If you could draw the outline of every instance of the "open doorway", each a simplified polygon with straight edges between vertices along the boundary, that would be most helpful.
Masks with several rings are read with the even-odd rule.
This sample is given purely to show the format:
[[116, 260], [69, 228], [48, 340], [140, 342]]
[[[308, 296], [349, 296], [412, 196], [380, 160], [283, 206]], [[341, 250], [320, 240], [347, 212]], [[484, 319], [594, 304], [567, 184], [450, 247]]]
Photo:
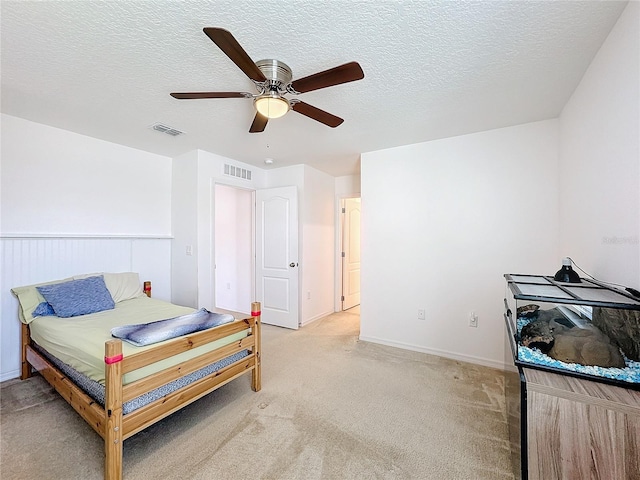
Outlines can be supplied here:
[[247, 310], [254, 298], [254, 266], [253, 262], [254, 242], [253, 213], [254, 191], [219, 184], [215, 184], [214, 215], [214, 239], [215, 266], [214, 301], [216, 309], [249, 314]]
[[341, 200], [341, 213], [342, 211], [341, 233], [342, 281], [341, 310], [348, 310], [360, 305], [360, 233], [361, 211], [361, 198], [345, 198]]

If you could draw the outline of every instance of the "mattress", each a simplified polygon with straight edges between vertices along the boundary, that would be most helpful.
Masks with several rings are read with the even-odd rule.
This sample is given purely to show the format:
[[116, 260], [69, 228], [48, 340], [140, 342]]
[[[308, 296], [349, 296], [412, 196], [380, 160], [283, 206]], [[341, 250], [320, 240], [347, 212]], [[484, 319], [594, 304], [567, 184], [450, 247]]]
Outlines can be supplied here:
[[[123, 403], [123, 414], [125, 415], [132, 412], [137, 409], [145, 406], [173, 392], [212, 373], [222, 369], [248, 356], [249, 352], [245, 349], [232, 355], [159, 387]], [[77, 386], [104, 408], [105, 404], [105, 386], [85, 376], [36, 345], [35, 349], [52, 363]]]
[[[29, 325], [32, 340], [48, 353], [86, 377], [102, 385], [105, 383], [104, 352], [105, 341], [113, 339], [110, 332], [113, 327], [156, 321], [191, 313], [196, 309], [176, 305], [160, 300], [144, 296], [123, 301], [116, 304], [114, 309], [91, 314], [67, 318], [52, 316], [35, 317]], [[122, 383], [127, 384], [205, 353], [240, 340], [248, 335], [248, 329], [218, 340], [125, 374]], [[138, 347], [122, 342], [124, 357], [167, 343], [163, 341], [154, 345]]]

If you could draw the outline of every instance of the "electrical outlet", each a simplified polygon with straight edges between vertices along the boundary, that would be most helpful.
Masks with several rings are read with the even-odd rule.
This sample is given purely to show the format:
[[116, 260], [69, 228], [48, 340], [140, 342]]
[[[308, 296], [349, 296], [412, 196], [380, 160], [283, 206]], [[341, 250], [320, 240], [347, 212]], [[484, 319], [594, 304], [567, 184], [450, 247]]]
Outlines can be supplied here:
[[476, 312], [472, 312], [470, 313], [469, 322], [469, 327], [477, 328], [478, 326], [478, 316], [474, 313]]
[[418, 309], [417, 314], [418, 321], [419, 320], [425, 320], [426, 316], [425, 311], [424, 309]]
[[307, 293], [307, 299], [310, 300], [311, 298], [311, 293], [309, 290]]

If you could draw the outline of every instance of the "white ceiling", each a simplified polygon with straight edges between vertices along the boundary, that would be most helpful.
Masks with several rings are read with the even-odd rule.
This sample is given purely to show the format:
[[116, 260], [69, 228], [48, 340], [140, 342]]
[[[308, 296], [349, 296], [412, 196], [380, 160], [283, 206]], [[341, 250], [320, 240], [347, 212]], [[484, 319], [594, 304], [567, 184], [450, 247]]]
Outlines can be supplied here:
[[[3, 113], [171, 157], [197, 148], [265, 168], [264, 158], [274, 158], [271, 168], [304, 163], [336, 176], [358, 172], [360, 153], [557, 117], [627, 3], [614, 1], [462, 1], [320, 0], [142, 1], [100, 2], [87, 0], [39, 2], [1, 0], [2, 106]], [[175, 100], [169, 92], [210, 91], [255, 91], [253, 83], [213, 43], [201, 29], [215, 26], [229, 30], [253, 60], [276, 58], [291, 66], [295, 79], [351, 61], [358, 61], [366, 74], [363, 80], [302, 94], [297, 98], [345, 119], [335, 130], [294, 112], [269, 123], [264, 133], [247, 133], [255, 112], [250, 99]], [[175, 138], [149, 129], [157, 121], [187, 133]]]

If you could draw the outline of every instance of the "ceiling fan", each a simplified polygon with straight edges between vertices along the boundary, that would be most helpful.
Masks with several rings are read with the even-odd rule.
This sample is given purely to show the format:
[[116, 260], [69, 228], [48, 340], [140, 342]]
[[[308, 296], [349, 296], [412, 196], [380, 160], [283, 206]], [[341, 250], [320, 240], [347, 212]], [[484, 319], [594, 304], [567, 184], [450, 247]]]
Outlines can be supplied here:
[[364, 74], [358, 62], [351, 62], [292, 81], [292, 69], [282, 62], [274, 59], [267, 59], [254, 62], [244, 50], [229, 31], [214, 27], [207, 27], [202, 30], [255, 84], [258, 94], [246, 92], [209, 92], [171, 93], [172, 98], [181, 99], [224, 98], [252, 98], [257, 111], [249, 131], [251, 133], [263, 132], [270, 118], [279, 118], [291, 110], [334, 128], [343, 123], [343, 119], [295, 98], [286, 98], [285, 94], [297, 95], [303, 93], [357, 80], [364, 78]]

